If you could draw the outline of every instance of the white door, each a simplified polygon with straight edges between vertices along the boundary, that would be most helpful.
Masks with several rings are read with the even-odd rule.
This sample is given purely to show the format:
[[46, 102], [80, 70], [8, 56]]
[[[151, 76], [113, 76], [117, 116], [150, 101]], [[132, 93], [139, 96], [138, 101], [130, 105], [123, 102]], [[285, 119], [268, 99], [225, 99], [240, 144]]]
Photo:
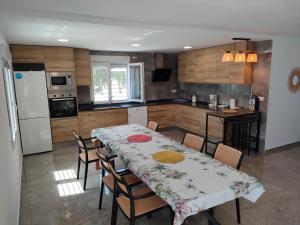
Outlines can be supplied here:
[[128, 108], [128, 123], [131, 124], [136, 123], [146, 127], [148, 119], [147, 116], [147, 106], [143, 106], [141, 107], [136, 107]]
[[23, 154], [25, 155], [37, 153], [41, 152], [50, 151], [52, 150], [52, 142], [51, 133], [50, 122], [49, 118], [35, 118], [37, 119], [33, 119], [19, 120], [20, 127], [21, 133], [21, 137], [23, 150]]
[[23, 72], [14, 72], [14, 77], [16, 94], [18, 110], [19, 119], [38, 118], [45, 117], [49, 117], [48, 101], [47, 92], [46, 80], [44, 71], [29, 71]]

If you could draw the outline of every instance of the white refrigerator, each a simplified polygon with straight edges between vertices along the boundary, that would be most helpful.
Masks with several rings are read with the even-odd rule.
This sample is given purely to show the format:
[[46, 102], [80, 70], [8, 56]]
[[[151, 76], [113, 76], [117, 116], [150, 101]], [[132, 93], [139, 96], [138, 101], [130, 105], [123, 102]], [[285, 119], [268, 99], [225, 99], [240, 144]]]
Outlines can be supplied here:
[[22, 143], [23, 153], [25, 155], [38, 153], [52, 150], [52, 141], [48, 101], [47, 93], [46, 76], [45, 71], [14, 71], [14, 79], [17, 103], [20, 130]]

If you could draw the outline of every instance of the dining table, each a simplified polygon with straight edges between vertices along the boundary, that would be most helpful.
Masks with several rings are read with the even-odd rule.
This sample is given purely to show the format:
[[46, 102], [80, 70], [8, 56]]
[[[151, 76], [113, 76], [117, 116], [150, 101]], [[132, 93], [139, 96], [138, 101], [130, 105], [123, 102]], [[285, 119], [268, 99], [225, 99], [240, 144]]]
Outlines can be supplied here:
[[[173, 225], [181, 225], [187, 217], [203, 212], [212, 224], [220, 224], [207, 210], [222, 204], [241, 197], [255, 203], [265, 190], [262, 184], [258, 179], [219, 161], [210, 156], [185, 146], [178, 142], [150, 129], [138, 124], [129, 124], [125, 125], [103, 128], [93, 129], [90, 136], [95, 137], [105, 144], [105, 148], [109, 154], [117, 155], [123, 162], [127, 168], [144, 182], [155, 194], [159, 196], [172, 207], [175, 215]], [[158, 161], [154, 156], [156, 153], [164, 151], [180, 153], [183, 157], [181, 161], [174, 163], [167, 163]], [[138, 139], [139, 136], [148, 138]]]

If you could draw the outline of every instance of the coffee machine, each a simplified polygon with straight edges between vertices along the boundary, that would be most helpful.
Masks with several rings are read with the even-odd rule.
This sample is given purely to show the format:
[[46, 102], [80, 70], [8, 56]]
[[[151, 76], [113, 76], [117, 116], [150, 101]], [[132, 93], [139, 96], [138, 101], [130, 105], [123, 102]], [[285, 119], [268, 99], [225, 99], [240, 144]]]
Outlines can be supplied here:
[[254, 95], [252, 95], [249, 100], [249, 109], [255, 111], [259, 111], [259, 100], [258, 96]]
[[214, 94], [210, 94], [209, 97], [209, 107], [217, 107], [218, 105], [218, 95]]

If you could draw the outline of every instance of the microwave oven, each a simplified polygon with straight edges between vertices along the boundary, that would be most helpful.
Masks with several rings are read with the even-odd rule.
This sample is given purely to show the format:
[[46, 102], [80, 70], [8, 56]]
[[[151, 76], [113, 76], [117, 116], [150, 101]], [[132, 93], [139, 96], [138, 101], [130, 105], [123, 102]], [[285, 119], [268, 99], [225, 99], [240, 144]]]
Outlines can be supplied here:
[[48, 72], [47, 74], [46, 72], [47, 80], [47, 84], [48, 92], [53, 92], [70, 91], [75, 90], [76, 86], [75, 82], [74, 73], [70, 72]]

